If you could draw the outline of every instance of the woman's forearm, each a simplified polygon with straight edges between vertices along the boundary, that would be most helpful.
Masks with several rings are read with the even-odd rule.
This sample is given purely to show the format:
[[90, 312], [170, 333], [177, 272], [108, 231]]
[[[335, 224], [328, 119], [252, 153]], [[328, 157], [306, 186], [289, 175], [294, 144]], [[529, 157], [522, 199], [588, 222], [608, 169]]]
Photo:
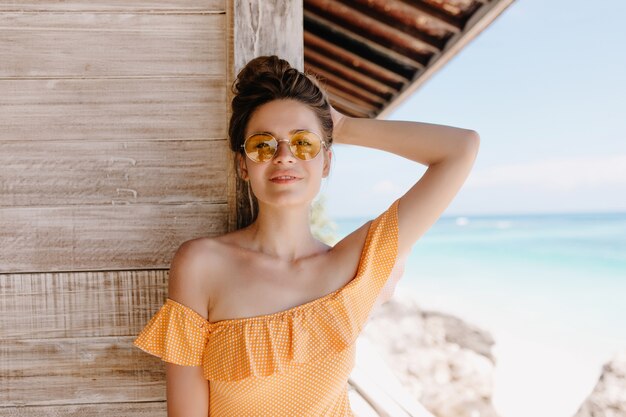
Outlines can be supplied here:
[[477, 132], [473, 130], [443, 125], [409, 121], [399, 121], [349, 117], [344, 115], [344, 119], [337, 125], [338, 129], [334, 133], [333, 138], [336, 143], [356, 145], [374, 148], [390, 152], [428, 166], [456, 156], [466, 152], [478, 143], [479, 139]]

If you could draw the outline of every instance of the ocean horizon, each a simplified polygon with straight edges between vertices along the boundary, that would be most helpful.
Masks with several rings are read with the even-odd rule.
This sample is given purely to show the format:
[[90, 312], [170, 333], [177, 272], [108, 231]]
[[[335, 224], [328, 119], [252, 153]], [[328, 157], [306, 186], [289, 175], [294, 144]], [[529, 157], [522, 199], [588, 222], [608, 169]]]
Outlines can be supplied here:
[[[491, 333], [495, 340], [494, 353], [496, 360], [493, 404], [503, 417], [541, 416], [552, 417], [571, 417], [596, 385], [603, 364], [621, 349], [626, 348], [626, 224], [626, 212], [592, 212], [586, 213], [545, 213], [481, 215], [443, 215], [414, 245], [395, 293], [410, 294], [423, 308], [452, 314]], [[337, 226], [336, 235], [341, 238], [375, 216], [330, 219]]]

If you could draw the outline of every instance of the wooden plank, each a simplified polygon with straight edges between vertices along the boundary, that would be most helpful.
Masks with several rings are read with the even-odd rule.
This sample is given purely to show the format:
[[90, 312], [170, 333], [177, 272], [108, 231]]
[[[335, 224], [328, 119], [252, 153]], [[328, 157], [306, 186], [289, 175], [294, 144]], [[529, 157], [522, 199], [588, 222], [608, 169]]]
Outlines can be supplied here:
[[166, 405], [166, 401], [157, 401], [155, 402], [142, 402], [86, 404], [74, 404], [58, 406], [29, 406], [11, 407], [3, 408], [0, 404], [0, 417], [56, 417], [60, 416], [69, 417], [90, 417], [113, 416], [136, 417], [167, 417]]
[[221, 14], [144, 14], [122, 13], [5, 13], [0, 13], [0, 78], [37, 78], [132, 77], [200, 75], [225, 77], [225, 16]]
[[[348, 29], [321, 15], [307, 9], [304, 13], [305, 24], [309, 26], [309, 30], [319, 36], [326, 36], [330, 38], [335, 42], [339, 41], [344, 44], [348, 42], [360, 50], [357, 54], [364, 56], [369, 60], [390, 69], [399, 74], [405, 75], [424, 68], [424, 63], [396, 51], [387, 47], [371, 41], [366, 37], [358, 33]], [[322, 31], [324, 35], [319, 34]]]
[[[348, 101], [355, 105], [360, 106], [363, 108], [368, 107], [372, 104], [350, 94], [341, 89], [334, 87], [330, 84], [326, 84], [325, 89], [329, 94], [331, 96], [335, 99], [339, 97]], [[380, 106], [382, 107], [382, 103]]]
[[226, 140], [171, 141], [77, 141], [0, 141], [0, 207], [19, 206], [92, 205], [151, 203], [160, 204], [199, 202], [220, 203], [226, 201], [227, 164], [232, 163]]
[[[354, 95], [361, 96], [367, 95], [367, 91], [355, 85], [349, 80], [344, 79], [313, 64], [310, 61], [305, 64], [306, 69], [313, 72], [321, 79], [324, 84], [332, 85]], [[372, 104], [361, 101], [363, 109], [368, 111], [377, 109], [377, 106]], [[356, 103], [351, 103], [356, 106]]]
[[379, 19], [367, 15], [355, 8], [341, 2], [320, 0], [307, 0], [307, 9], [312, 10], [330, 20], [335, 24], [351, 31], [357, 33], [382, 46], [390, 48], [418, 62], [426, 62], [429, 56], [439, 51], [437, 47], [427, 42], [422, 38], [415, 37], [403, 30], [400, 24], [390, 26], [385, 24]]
[[353, 385], [349, 384], [348, 394], [350, 405], [351, 410], [355, 417], [381, 417], [374, 409], [359, 393], [354, 387]]
[[385, 392], [381, 390], [374, 380], [372, 379], [359, 368], [355, 367], [350, 376], [350, 382], [355, 388], [355, 389], [370, 405], [381, 417], [412, 417]]
[[[438, 24], [443, 26], [452, 33], [457, 33], [462, 26], [461, 19], [458, 17], [466, 10], [461, 10], [460, 6], [465, 9], [467, 6], [467, 0], [436, 0], [432, 1], [411, 2], [410, 6], [414, 8], [430, 19], [436, 21]], [[462, 6], [461, 3], [466, 3], [466, 6]], [[473, 0], [469, 0], [469, 2], [473, 2]]]
[[401, 88], [409, 79], [404, 77], [353, 52], [340, 47], [310, 32], [304, 31], [304, 38], [305, 56], [308, 49], [317, 51], [327, 56], [333, 56], [338, 62], [342, 62], [346, 66], [351, 67], [369, 77], [384, 83], [397, 90]]
[[230, 25], [228, 31], [228, 40], [233, 59], [229, 64], [228, 70], [234, 77], [248, 61], [257, 56], [275, 54], [286, 60], [294, 67], [303, 70], [303, 36], [302, 15], [303, 11], [302, 0], [279, 0], [258, 2], [251, 8], [248, 0], [230, 0]]
[[374, 408], [378, 411], [380, 416], [419, 417], [435, 417], [427, 409], [414, 398], [413, 394], [406, 389], [390, 367], [385, 362], [374, 344], [367, 337], [358, 337], [357, 344], [355, 366], [350, 376], [350, 382], [354, 388]]
[[184, 78], [92, 79], [0, 80], [0, 129], [0, 141], [61, 140], [134, 140], [190, 140], [227, 137], [224, 78], [220, 77]]
[[350, 3], [351, 7], [383, 24], [387, 26], [392, 27], [401, 32], [426, 43], [437, 49], [443, 48], [442, 42], [454, 33], [459, 32], [459, 27], [437, 19], [419, 9], [418, 1], [411, 5], [402, 0], [356, 0]]
[[365, 112], [361, 112], [351, 106], [350, 102], [344, 100], [340, 97], [335, 97], [330, 94], [330, 99], [332, 106], [342, 113], [350, 116], [355, 117], [370, 118], [371, 116], [370, 114]]
[[305, 47], [305, 58], [308, 64], [313, 64], [338, 77], [349, 81], [352, 85], [361, 87], [359, 93], [362, 97], [362, 99], [381, 104], [386, 101], [379, 95], [394, 94], [398, 91], [390, 86], [380, 82], [375, 79], [362, 74], [354, 69], [339, 62], [334, 58], [317, 52]]
[[0, 389], [0, 402], [4, 407], [21, 406], [103, 403], [139, 401], [162, 401], [165, 397], [165, 386], [164, 361], [131, 345], [136, 336], [125, 336], [7, 340], [0, 345], [0, 356], [11, 359], [3, 361], [2, 381], [5, 386], [10, 384], [10, 389]]
[[138, 333], [166, 299], [169, 269], [159, 270], [105, 271], [5, 274], [0, 277], [0, 310], [3, 318], [0, 322], [0, 333], [4, 341], [32, 338], [42, 339], [49, 338], [83, 338], [133, 335]]
[[103, 206], [97, 205], [82, 205], [59, 207], [10, 207], [0, 208], [0, 239], [2, 246], [0, 253], [0, 273], [21, 272], [164, 268], [169, 266], [170, 257], [181, 243], [192, 238], [225, 233], [228, 214], [228, 204], [188, 203], [184, 204], [165, 204], [161, 205], [127, 204]]
[[428, 3], [435, 8], [443, 12], [456, 17], [461, 18], [466, 17], [478, 7], [481, 7], [476, 3], [483, 3], [483, 1], [478, 0], [431, 0], [426, 3]]
[[142, 12], [146, 13], [151, 12], [157, 12], [161, 13], [169, 11], [204, 12], [210, 11], [223, 13], [225, 9], [225, 0], [144, 0], [129, 2], [126, 0], [86, 1], [82, 0], [66, 0], [62, 1], [54, 0], [49, 0], [9, 1], [5, 0], [0, 2], [0, 11], [44, 12], [45, 11], [111, 11]]

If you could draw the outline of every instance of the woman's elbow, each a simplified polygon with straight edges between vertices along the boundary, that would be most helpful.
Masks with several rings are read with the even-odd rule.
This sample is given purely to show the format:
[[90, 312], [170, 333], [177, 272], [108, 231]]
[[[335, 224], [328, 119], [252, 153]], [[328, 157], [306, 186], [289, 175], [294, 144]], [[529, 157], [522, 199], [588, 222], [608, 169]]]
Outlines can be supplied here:
[[480, 143], [480, 136], [478, 132], [474, 130], [468, 130], [467, 138], [467, 142], [469, 146], [473, 146], [478, 147]]
[[480, 136], [477, 131], [473, 130], [468, 130], [467, 136], [464, 141], [465, 146], [461, 148], [463, 148], [463, 154], [471, 154], [475, 157], [477, 155], [480, 145]]

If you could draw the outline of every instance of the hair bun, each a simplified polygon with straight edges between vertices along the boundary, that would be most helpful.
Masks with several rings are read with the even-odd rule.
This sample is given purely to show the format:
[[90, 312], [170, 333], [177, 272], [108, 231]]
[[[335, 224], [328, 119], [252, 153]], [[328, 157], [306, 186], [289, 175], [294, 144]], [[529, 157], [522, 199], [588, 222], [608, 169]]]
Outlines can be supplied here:
[[276, 55], [260, 56], [250, 60], [242, 70], [238, 73], [236, 82], [233, 85], [233, 94], [238, 94], [248, 89], [252, 85], [256, 84], [259, 80], [268, 79], [284, 78], [288, 74], [292, 77], [298, 74], [300, 71], [290, 65], [288, 61], [280, 58]]

